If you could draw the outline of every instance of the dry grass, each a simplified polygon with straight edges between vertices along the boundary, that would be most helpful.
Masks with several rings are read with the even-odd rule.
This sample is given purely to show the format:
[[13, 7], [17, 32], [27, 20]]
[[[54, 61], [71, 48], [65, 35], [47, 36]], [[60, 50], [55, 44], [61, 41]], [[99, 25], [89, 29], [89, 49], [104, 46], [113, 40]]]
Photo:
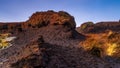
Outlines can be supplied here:
[[82, 45], [82, 48], [83, 46], [84, 50], [88, 51], [93, 54], [93, 53], [97, 55], [98, 57], [98, 53], [95, 52], [97, 51], [92, 49], [97, 49], [100, 53], [99, 52], [100, 56], [109, 56], [120, 57], [120, 53], [119, 55], [120, 49], [120, 40], [119, 42], [120, 37], [120, 33], [117, 33], [110, 31], [109, 32], [97, 34], [86, 34], [87, 38], [84, 42], [80, 43], [80, 45]]
[[118, 45], [115, 43], [111, 43], [113, 44], [108, 43], [107, 45], [108, 47], [106, 51], [107, 55], [111, 56], [115, 54], [113, 53], [116, 53]]
[[9, 46], [10, 45], [9, 41], [6, 40], [7, 37], [8, 39], [9, 33], [5, 33], [7, 34], [0, 34], [0, 49], [3, 49]]

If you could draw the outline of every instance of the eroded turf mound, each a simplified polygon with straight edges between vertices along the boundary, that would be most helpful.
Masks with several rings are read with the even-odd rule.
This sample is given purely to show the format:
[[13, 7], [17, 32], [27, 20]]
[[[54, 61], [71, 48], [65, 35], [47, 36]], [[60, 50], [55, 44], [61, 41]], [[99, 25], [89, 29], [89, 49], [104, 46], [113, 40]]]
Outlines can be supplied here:
[[25, 21], [28, 23], [24, 23], [25, 25], [25, 27], [34, 27], [32, 28], [38, 27], [38, 28], [49, 25], [63, 25], [67, 26], [71, 28], [75, 28], [76, 26], [76, 24], [74, 20], [74, 17], [67, 13], [68, 12], [61, 11], [57, 12], [51, 11], [47, 11], [45, 12], [37, 12], [32, 15], [29, 20]]
[[108, 21], [106, 22], [98, 22], [94, 24], [93, 22], [87, 22], [83, 23], [80, 27], [77, 28], [77, 31], [81, 33], [103, 33], [107, 31], [108, 30], [115, 31], [116, 32], [120, 32], [120, 21]]

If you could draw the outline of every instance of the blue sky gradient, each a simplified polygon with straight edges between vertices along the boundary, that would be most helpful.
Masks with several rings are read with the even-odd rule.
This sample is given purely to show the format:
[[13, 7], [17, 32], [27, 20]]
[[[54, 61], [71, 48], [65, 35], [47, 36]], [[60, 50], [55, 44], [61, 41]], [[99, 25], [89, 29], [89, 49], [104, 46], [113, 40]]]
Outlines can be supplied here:
[[68, 12], [69, 13], [73, 16], [74, 16], [78, 27], [81, 23], [89, 21], [93, 21], [94, 23], [102, 21], [118, 21], [120, 18], [120, 0], [0, 0], [0, 22], [15, 22], [26, 21], [32, 14], [33, 13], [37, 11], [45, 11], [50, 10], [59, 11], [63, 10]]

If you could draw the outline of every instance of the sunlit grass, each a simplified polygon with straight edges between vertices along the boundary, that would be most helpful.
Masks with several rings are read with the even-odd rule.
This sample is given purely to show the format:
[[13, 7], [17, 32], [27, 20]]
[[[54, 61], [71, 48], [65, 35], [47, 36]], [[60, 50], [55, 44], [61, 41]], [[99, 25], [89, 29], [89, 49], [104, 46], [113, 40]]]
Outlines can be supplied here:
[[108, 47], [106, 51], [106, 54], [110, 56], [112, 56], [117, 50], [118, 45], [115, 43], [111, 44], [106, 45], [108, 46]]
[[2, 49], [8, 46], [8, 42], [4, 39], [9, 36], [7, 35], [1, 34], [0, 37], [0, 49]]
[[9, 33], [5, 33], [7, 34], [0, 34], [0, 49], [4, 49], [10, 46], [11, 45], [10, 41], [6, 40], [9, 38]]

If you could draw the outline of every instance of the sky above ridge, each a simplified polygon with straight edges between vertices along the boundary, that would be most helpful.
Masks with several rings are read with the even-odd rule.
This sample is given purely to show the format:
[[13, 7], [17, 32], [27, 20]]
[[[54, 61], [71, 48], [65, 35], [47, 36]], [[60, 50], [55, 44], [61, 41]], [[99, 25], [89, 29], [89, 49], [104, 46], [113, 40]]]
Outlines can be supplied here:
[[0, 0], [0, 22], [19, 22], [28, 20], [28, 19], [32, 14], [33, 13], [37, 11], [45, 11], [50, 10], [59, 11], [63, 10], [69, 13], [76, 18], [75, 19], [77, 26], [78, 26], [82, 23], [89, 21], [93, 21], [94, 23], [102, 21], [119, 21], [120, 17], [120, 0]]

